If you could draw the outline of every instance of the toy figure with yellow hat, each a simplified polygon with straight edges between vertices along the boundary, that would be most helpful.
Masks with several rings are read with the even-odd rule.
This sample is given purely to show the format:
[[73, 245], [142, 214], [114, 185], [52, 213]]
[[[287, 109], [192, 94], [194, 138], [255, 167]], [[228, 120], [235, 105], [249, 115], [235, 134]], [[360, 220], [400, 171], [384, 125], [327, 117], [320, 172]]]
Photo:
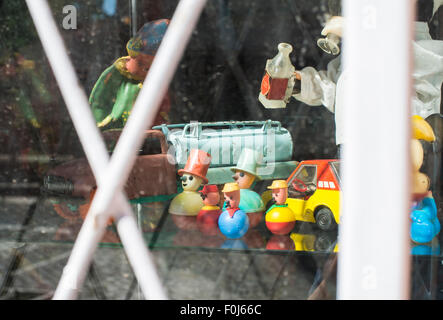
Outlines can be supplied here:
[[419, 140], [422, 140], [430, 142], [435, 141], [435, 136], [431, 126], [421, 117], [415, 115], [412, 119], [412, 139], [411, 143], [412, 161], [412, 185], [413, 207], [410, 214], [411, 220], [411, 227], [410, 232], [411, 240], [416, 243], [422, 244], [430, 242], [440, 231], [440, 223], [437, 216], [437, 208], [431, 191], [429, 191], [430, 185], [430, 180], [428, 176], [419, 171], [423, 163], [423, 159], [424, 153], [423, 148]]
[[[129, 56], [119, 58], [114, 64], [106, 69], [101, 75], [93, 88], [89, 100], [90, 105], [98, 127], [107, 129], [114, 128], [121, 128], [125, 125], [142, 85], [169, 24], [169, 20], [165, 19], [160, 19], [145, 24], [127, 44], [127, 49]], [[157, 125], [168, 122], [168, 113], [170, 106], [168, 95], [166, 94], [153, 125]]]
[[219, 206], [220, 200], [219, 188], [215, 185], [205, 185], [200, 192], [204, 205], [199, 212], [197, 216], [197, 224], [198, 228], [203, 234], [210, 235], [215, 235], [219, 233], [218, 224], [218, 219], [222, 211]]
[[225, 203], [225, 209], [221, 214], [218, 220], [218, 225], [220, 230], [227, 238], [232, 239], [237, 239], [243, 237], [249, 229], [249, 220], [247, 215], [244, 211], [239, 208], [240, 200], [240, 186], [235, 182], [233, 183], [226, 183], [222, 191], [224, 193]]
[[251, 228], [257, 225], [262, 219], [265, 207], [261, 196], [251, 189], [252, 186], [255, 181], [260, 179], [256, 172], [257, 167], [257, 163], [259, 160], [259, 155], [257, 151], [246, 148], [243, 149], [236, 166], [230, 169], [235, 173], [232, 178], [238, 183], [240, 190], [240, 201], [239, 208], [247, 213], [250, 223]]
[[195, 218], [204, 205], [203, 201], [199, 192], [197, 192], [201, 185], [204, 185], [208, 183], [206, 176], [211, 160], [211, 155], [204, 151], [196, 149], [191, 149], [186, 165], [183, 169], [178, 170], [178, 174], [181, 176], [181, 180], [183, 191], [173, 198], [169, 208], [169, 212], [174, 215], [180, 216], [184, 219], [186, 216]]
[[293, 211], [287, 206], [286, 202], [288, 195], [288, 186], [286, 180], [274, 180], [268, 188], [272, 190], [272, 197], [276, 203], [272, 206], [269, 209], [266, 213], [265, 219], [267, 228], [274, 234], [279, 235], [285, 235], [289, 233], [293, 228], [296, 220]]

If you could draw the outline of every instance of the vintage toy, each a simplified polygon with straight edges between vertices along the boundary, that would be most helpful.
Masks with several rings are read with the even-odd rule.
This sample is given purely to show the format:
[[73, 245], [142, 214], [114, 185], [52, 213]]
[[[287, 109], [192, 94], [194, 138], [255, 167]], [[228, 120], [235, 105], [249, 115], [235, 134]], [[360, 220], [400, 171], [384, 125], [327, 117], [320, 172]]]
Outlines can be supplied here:
[[271, 186], [268, 187], [268, 189], [272, 190], [272, 196], [276, 204], [273, 205], [267, 210], [265, 218], [267, 228], [274, 234], [279, 235], [287, 235], [294, 227], [296, 219], [294, 214], [291, 210], [286, 203], [288, 196], [288, 183], [284, 180], [274, 180]]
[[[154, 57], [169, 24], [169, 20], [162, 19], [146, 23], [127, 44], [127, 49], [129, 56], [119, 58], [114, 64], [106, 69], [99, 78], [92, 91], [89, 100], [93, 114], [97, 122], [97, 126], [103, 128], [122, 128], [126, 122], [128, 118]], [[155, 125], [168, 122], [169, 102], [168, 94], [166, 95], [160, 107], [160, 110], [154, 122]]]
[[[323, 230], [334, 230], [339, 222], [340, 184], [340, 164], [339, 160], [333, 159], [322, 159], [320, 160], [311, 160], [301, 161], [297, 167], [287, 180], [288, 188], [288, 198], [286, 202], [295, 215], [296, 220], [316, 223], [319, 228]], [[270, 199], [269, 190], [262, 195], [265, 203], [268, 203]]]
[[[278, 47], [279, 53], [272, 59], [267, 61], [258, 99], [265, 108], [285, 108], [291, 97], [310, 106], [318, 106], [322, 105], [335, 114], [336, 136], [336, 145], [345, 144], [345, 138], [343, 130], [343, 111], [344, 101], [343, 96], [346, 79], [346, 70], [342, 70], [341, 57], [338, 56], [329, 62], [326, 70], [317, 70], [309, 66], [289, 74], [294, 68], [289, 59], [289, 54], [293, 49], [288, 43], [280, 43]], [[412, 100], [413, 114], [419, 115], [424, 118], [434, 113], [440, 113], [441, 95], [441, 88], [443, 80], [443, 40], [433, 40], [429, 34], [428, 19], [424, 21], [415, 21], [415, 38], [413, 42], [414, 64], [414, 70], [413, 74], [415, 94]], [[325, 38], [318, 39], [317, 43], [321, 49], [330, 54], [337, 55], [340, 51], [339, 43], [342, 36], [342, 29], [345, 19], [340, 15], [340, 8], [335, 13], [327, 22], [321, 33]], [[280, 71], [272, 73], [273, 68]]]
[[[260, 122], [253, 121], [249, 122], [226, 122], [204, 123], [194, 122], [187, 124], [163, 125], [156, 128], [161, 130], [146, 130], [146, 137], [130, 175], [125, 185], [125, 191], [129, 199], [144, 201], [161, 201], [170, 200], [177, 192], [177, 185], [182, 183], [176, 179], [176, 170], [183, 169], [190, 154], [191, 146], [199, 146], [207, 150], [213, 150], [215, 154], [215, 160], [211, 153], [211, 161], [206, 177], [211, 184], [221, 185], [232, 181], [232, 169], [235, 165], [234, 161], [239, 158], [239, 151], [244, 141], [246, 146], [256, 147], [264, 152], [263, 163], [257, 164], [256, 172], [261, 172], [260, 176], [262, 180], [287, 178], [296, 167], [299, 162], [291, 160], [293, 147], [291, 135], [286, 129], [282, 128], [280, 123], [268, 120]], [[93, 174], [86, 159], [82, 158], [59, 164], [50, 169], [45, 177], [42, 190], [57, 195], [81, 197], [87, 201], [92, 190], [97, 187]], [[112, 152], [121, 133], [121, 129], [110, 129], [102, 132], [108, 151]], [[67, 215], [78, 215], [77, 209], [64, 207]], [[275, 148], [266, 148], [265, 143], [266, 139], [272, 139]], [[186, 155], [186, 161], [182, 162], [183, 155]]]
[[290, 132], [281, 126], [281, 122], [268, 120], [266, 121], [232, 121], [204, 123], [200, 122], [192, 122], [188, 124], [176, 124], [168, 125], [164, 124], [153, 128], [161, 130], [165, 136], [167, 141], [171, 145], [170, 152], [176, 160], [178, 168], [183, 168], [189, 155], [189, 150], [196, 148], [209, 152], [212, 156], [211, 165], [207, 176], [211, 184], [221, 185], [231, 181], [231, 170], [237, 163], [243, 149], [254, 149], [262, 155], [262, 161], [256, 166], [256, 174], [260, 176], [262, 180], [275, 179], [284, 179], [292, 172], [297, 165], [297, 161], [292, 161], [293, 149], [293, 144]]
[[197, 222], [198, 228], [203, 234], [210, 235], [215, 235], [219, 233], [218, 224], [218, 219], [222, 211], [219, 206], [220, 200], [220, 196], [218, 188], [216, 185], [205, 185], [200, 192], [204, 205], [199, 212], [197, 216]]
[[412, 129], [413, 138], [411, 142], [412, 162], [412, 183], [413, 205], [410, 215], [411, 219], [411, 224], [410, 235], [413, 242], [421, 244], [430, 242], [440, 231], [441, 226], [437, 216], [437, 208], [431, 191], [429, 191], [430, 185], [430, 180], [428, 176], [419, 171], [423, 163], [423, 148], [418, 139], [431, 142], [435, 140], [435, 135], [430, 125], [419, 116], [413, 116], [412, 123]]
[[240, 189], [237, 183], [226, 183], [222, 191], [224, 194], [226, 205], [226, 209], [224, 209], [218, 220], [218, 225], [220, 230], [227, 238], [232, 239], [237, 239], [243, 237], [249, 229], [249, 220], [247, 215], [244, 211], [239, 208], [240, 200]]
[[[174, 197], [170, 204], [169, 213], [180, 216], [185, 219], [188, 216], [195, 218], [204, 205], [203, 201], [200, 195], [197, 191], [200, 187], [200, 186], [208, 183], [208, 179], [205, 177], [210, 164], [211, 159], [211, 155], [204, 151], [196, 149], [192, 149], [186, 165], [183, 169], [178, 170], [178, 173], [181, 177], [183, 191]], [[180, 217], [173, 217], [173, 219], [177, 219]]]
[[259, 96], [259, 101], [267, 108], [273, 109], [276, 108], [285, 108], [289, 100], [293, 93], [293, 87], [295, 83], [295, 69], [290, 60], [289, 55], [293, 49], [291, 45], [287, 43], [280, 43], [278, 46], [278, 54], [272, 59], [267, 61], [265, 69], [265, 74], [263, 77], [261, 85], [261, 90]]
[[240, 201], [239, 208], [246, 212], [248, 216], [251, 228], [257, 226], [262, 219], [265, 208], [264, 204], [259, 194], [250, 189], [255, 181], [261, 179], [256, 173], [257, 162], [260, 162], [260, 154], [256, 151], [251, 149], [246, 148], [242, 151], [236, 167], [230, 169], [234, 172], [233, 178], [238, 184], [240, 188]]

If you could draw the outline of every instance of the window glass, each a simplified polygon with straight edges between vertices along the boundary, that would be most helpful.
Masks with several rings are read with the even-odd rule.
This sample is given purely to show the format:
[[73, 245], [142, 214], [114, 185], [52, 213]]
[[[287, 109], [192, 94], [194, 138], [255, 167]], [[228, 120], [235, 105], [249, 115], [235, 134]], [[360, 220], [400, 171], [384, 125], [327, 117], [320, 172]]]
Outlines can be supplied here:
[[[147, 246], [153, 251], [160, 275], [172, 299], [335, 299], [338, 229], [333, 228], [340, 213], [324, 204], [326, 198], [331, 203], [339, 203], [339, 195], [317, 190], [317, 165], [304, 164], [288, 183], [288, 208], [296, 213], [296, 221], [283, 221], [289, 231], [283, 235], [270, 232], [266, 215], [273, 203], [271, 186], [276, 179], [282, 186], [302, 161], [321, 159], [339, 159], [345, 141], [339, 116], [342, 106], [336, 102], [342, 93], [339, 83], [342, 73], [342, 9], [340, 0], [248, 0], [242, 1], [212, 0], [207, 2], [152, 124], [146, 124], [146, 130], [156, 130], [156, 134], [148, 134], [138, 150], [138, 157], [124, 185], [124, 191], [131, 205]], [[94, 197], [97, 185], [25, 2], [0, 0], [0, 252], [0, 298], [51, 298]], [[151, 65], [167, 19], [172, 17], [179, 0], [86, 0], [48, 0], [50, 7], [81, 86], [89, 100], [92, 114], [111, 156], [141, 88], [151, 84], [142, 81]], [[420, 171], [430, 177], [430, 188], [440, 216], [442, 197], [441, 142], [443, 138], [441, 108], [443, 10], [438, 1], [418, 0], [415, 22], [412, 112], [431, 124], [436, 141], [420, 141], [425, 156]], [[114, 221], [110, 219], [79, 298], [141, 299], [142, 295], [126, 256]], [[248, 217], [249, 228], [241, 237], [230, 239], [219, 228], [218, 217], [226, 208], [222, 191], [225, 185], [236, 181], [242, 190], [239, 207]], [[440, 296], [430, 260], [420, 260], [421, 253], [428, 258], [439, 254], [439, 239], [411, 250], [417, 257], [411, 285], [413, 298], [423, 298], [421, 280], [426, 280], [426, 290], [432, 299]], [[334, 173], [340, 178], [340, 161], [330, 161]], [[205, 195], [205, 181], [218, 189], [209, 196]], [[325, 225], [315, 219], [321, 208], [321, 219], [329, 219]], [[211, 162], [206, 167], [207, 153], [211, 154]], [[195, 148], [203, 152], [192, 158]], [[190, 198], [180, 200], [183, 194], [191, 194]], [[167, 154], [162, 154], [162, 145], [167, 146]], [[204, 203], [207, 210], [199, 216]]]

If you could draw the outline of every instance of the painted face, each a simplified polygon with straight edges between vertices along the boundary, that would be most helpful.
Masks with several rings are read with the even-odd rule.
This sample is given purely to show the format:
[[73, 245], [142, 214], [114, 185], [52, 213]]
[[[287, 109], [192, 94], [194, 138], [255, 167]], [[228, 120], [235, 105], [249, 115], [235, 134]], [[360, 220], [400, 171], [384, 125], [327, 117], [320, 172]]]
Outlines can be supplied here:
[[136, 78], [142, 80], [145, 78], [148, 72], [154, 58], [155, 57], [150, 55], [144, 54], [139, 54], [135, 57], [130, 57], [130, 58], [126, 64], [126, 67], [129, 72]]
[[220, 196], [218, 192], [209, 192], [206, 196], [206, 197], [203, 201], [206, 206], [216, 206], [219, 204], [220, 200]]
[[233, 176], [232, 177], [238, 184], [241, 190], [242, 189], [249, 189], [252, 185], [255, 180], [255, 176], [251, 174], [247, 173], [243, 171], [237, 170]]
[[240, 201], [240, 190], [236, 190], [238, 191], [235, 191], [224, 193], [224, 197], [227, 209], [228, 208], [238, 208]]
[[430, 185], [430, 180], [428, 176], [420, 172], [417, 172], [412, 175], [412, 189], [413, 199], [417, 201], [418, 201], [425, 197], [428, 192]]
[[194, 176], [190, 174], [185, 173], [181, 178], [182, 182], [182, 186], [185, 192], [186, 191], [197, 191], [203, 181], [202, 179], [196, 176]]
[[286, 188], [281, 188], [277, 189], [273, 189], [272, 192], [272, 196], [277, 205], [281, 205], [285, 204], [288, 194], [288, 189]]

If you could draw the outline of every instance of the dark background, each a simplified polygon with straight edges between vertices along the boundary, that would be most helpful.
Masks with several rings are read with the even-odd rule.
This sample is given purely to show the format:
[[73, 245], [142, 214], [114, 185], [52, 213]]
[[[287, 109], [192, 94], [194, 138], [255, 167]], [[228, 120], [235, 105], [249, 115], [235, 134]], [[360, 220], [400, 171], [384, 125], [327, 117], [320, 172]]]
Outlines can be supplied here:
[[[210, 0], [206, 5], [170, 87], [171, 102], [170, 123], [185, 123], [190, 121], [255, 120], [275, 119], [291, 132], [294, 145], [293, 160], [336, 157], [334, 115], [323, 107], [310, 107], [292, 98], [286, 109], [267, 110], [257, 100], [266, 60], [276, 55], [278, 42], [289, 42], [294, 49], [291, 55], [292, 62], [297, 70], [309, 65], [322, 70], [333, 57], [317, 48], [316, 42], [330, 13], [337, 14], [340, 9], [331, 7], [328, 0], [256, 0], [252, 1]], [[24, 1], [0, 1], [0, 124], [0, 188], [2, 193], [11, 193], [24, 189], [35, 190], [47, 170], [68, 159], [83, 157], [83, 152], [41, 45]], [[103, 0], [88, 1], [50, 0], [50, 4], [81, 82], [88, 96], [99, 75], [119, 57], [127, 55], [125, 47], [131, 35], [131, 9], [129, 0], [118, 1], [115, 13], [111, 15], [102, 10]], [[19, 53], [27, 59], [35, 61], [37, 77], [50, 94], [50, 101], [43, 101], [36, 93], [35, 86], [25, 74], [9, 77], [4, 74], [5, 63], [14, 63], [14, 53]], [[146, 22], [161, 18], [171, 18], [178, 2], [174, 0], [139, 0], [137, 4], [137, 29]], [[16, 92], [25, 88], [41, 127], [36, 129], [27, 121], [17, 104]], [[63, 15], [62, 10], [64, 5], [76, 5], [78, 14], [78, 29], [65, 31], [62, 27]], [[430, 9], [432, 1], [420, 1], [420, 7]]]

